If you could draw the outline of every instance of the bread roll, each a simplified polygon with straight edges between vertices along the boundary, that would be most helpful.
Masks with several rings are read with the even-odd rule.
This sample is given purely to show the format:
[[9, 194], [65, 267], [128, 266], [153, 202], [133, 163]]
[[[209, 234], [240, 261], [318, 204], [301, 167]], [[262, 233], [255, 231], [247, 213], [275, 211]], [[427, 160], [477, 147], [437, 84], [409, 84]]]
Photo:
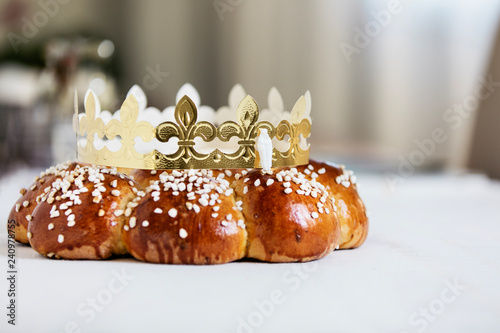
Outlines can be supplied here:
[[335, 207], [340, 223], [341, 234], [340, 239], [340, 249], [356, 248], [363, 244], [368, 232], [368, 220], [364, 203], [359, 196], [357, 191], [356, 178], [351, 171], [346, 170], [344, 166], [339, 166], [331, 164], [310, 160], [309, 165], [301, 166], [296, 169], [306, 174], [308, 179], [315, 179], [325, 185], [330, 197], [335, 203]]
[[247, 257], [269, 262], [302, 262], [322, 258], [335, 249], [339, 243], [340, 230], [338, 221], [331, 202], [323, 186], [315, 181], [308, 181], [303, 174], [298, 173], [296, 169], [289, 170], [274, 170], [274, 174], [265, 174], [258, 170], [252, 171], [232, 183], [236, 193], [237, 200], [241, 200], [248, 233], [248, 246]]
[[[129, 222], [124, 226], [123, 239], [127, 249], [135, 258], [144, 261], [156, 263], [181, 264], [216, 264], [225, 263], [243, 258], [246, 251], [246, 232], [243, 217], [234, 199], [233, 190], [229, 188], [229, 182], [222, 178], [215, 178], [212, 170], [175, 170], [170, 172], [163, 172], [158, 175], [158, 180], [148, 187], [145, 195], [140, 195], [128, 205], [132, 212]], [[151, 177], [146, 174], [142, 174], [141, 182], [148, 181]]]
[[126, 219], [125, 212], [127, 203], [135, 197], [135, 183], [127, 177], [114, 169], [110, 169], [93, 166], [82, 166], [76, 165], [74, 170], [64, 172], [64, 177], [56, 178], [45, 191], [41, 197], [41, 201], [34, 210], [32, 218], [28, 226], [28, 238], [34, 250], [45, 256], [68, 259], [103, 259], [115, 255], [121, 255], [126, 253], [121, 236], [122, 228]]
[[14, 205], [10, 212], [8, 219], [9, 221], [13, 220], [15, 221], [14, 238], [17, 241], [26, 244], [30, 244], [27, 236], [28, 224], [38, 203], [36, 200], [37, 197], [44, 193], [44, 191], [56, 178], [60, 178], [64, 176], [64, 172], [73, 170], [76, 166], [76, 162], [67, 162], [49, 168], [36, 177], [34, 181], [27, 189], [24, 188], [20, 190], [21, 196]]

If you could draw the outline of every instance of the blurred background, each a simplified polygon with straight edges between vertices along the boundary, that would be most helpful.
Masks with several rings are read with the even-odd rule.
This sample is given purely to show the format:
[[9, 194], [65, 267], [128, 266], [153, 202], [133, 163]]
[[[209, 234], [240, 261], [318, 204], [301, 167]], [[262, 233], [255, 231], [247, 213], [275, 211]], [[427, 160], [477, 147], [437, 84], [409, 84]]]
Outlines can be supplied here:
[[227, 104], [228, 92], [238, 82], [265, 108], [270, 87], [276, 86], [281, 93], [287, 110], [291, 109], [296, 99], [308, 89], [312, 95], [313, 134], [310, 140], [312, 157], [348, 164], [353, 169], [383, 173], [389, 180], [407, 176], [419, 171], [455, 171], [475, 170], [500, 178], [500, 45], [498, 37], [500, 1], [450, 1], [308, 0], [151, 0], [147, 1], [97, 0], [0, 0], [0, 174], [22, 167], [43, 167], [75, 157], [75, 141], [71, 126], [73, 91], [77, 90], [81, 100], [90, 85], [98, 95], [103, 109], [117, 110], [132, 84], [139, 84], [147, 93], [149, 105], [162, 109], [174, 104], [177, 90], [186, 82], [192, 83], [200, 92], [202, 104], [217, 108]]

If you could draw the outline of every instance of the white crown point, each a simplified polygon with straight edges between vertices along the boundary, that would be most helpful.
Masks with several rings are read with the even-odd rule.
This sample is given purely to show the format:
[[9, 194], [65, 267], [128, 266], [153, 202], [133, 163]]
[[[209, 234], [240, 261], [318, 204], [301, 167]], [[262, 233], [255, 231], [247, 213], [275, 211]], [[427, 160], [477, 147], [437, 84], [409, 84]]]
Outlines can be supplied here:
[[137, 121], [144, 121], [149, 122], [155, 127], [159, 125], [162, 121], [162, 115], [161, 111], [153, 107], [149, 107], [139, 113]]
[[269, 92], [268, 99], [268, 105], [269, 109], [276, 112], [280, 112], [280, 113], [284, 111], [284, 105], [283, 100], [281, 95], [276, 87], [272, 87]]
[[198, 107], [199, 107], [201, 102], [200, 100], [200, 96], [198, 92], [195, 88], [194, 86], [189, 83], [185, 83], [178, 91], [176, 97], [176, 103], [178, 103], [182, 97], [186, 95], [187, 96], [193, 101], [197, 108]]
[[242, 85], [240, 84], [235, 84], [229, 93], [228, 104], [231, 109], [235, 110], [237, 109], [239, 104], [246, 96], [247, 95]]
[[311, 94], [309, 90], [308, 89], [304, 95], [306, 104], [305, 110], [304, 117], [307, 117], [311, 121], [310, 116], [312, 105], [312, 101]]
[[[100, 112], [99, 116], [103, 121], [106, 125], [112, 118], [113, 120], [113, 116], [110, 111], [105, 110], [101, 112]], [[118, 113], [117, 111], [116, 113]]]
[[136, 84], [130, 88], [130, 89], [127, 94], [127, 99], [132, 94], [135, 98], [139, 106], [139, 110], [144, 110], [147, 106], [147, 97], [145, 93], [141, 87]]
[[292, 109], [291, 113], [291, 117], [290, 119], [292, 123], [298, 123], [303, 119], [306, 107], [306, 101], [304, 96], [301, 96], [297, 101]]
[[174, 114], [175, 110], [175, 106], [170, 106], [161, 111], [161, 113], [160, 117], [161, 122], [170, 121], [175, 122], [175, 118]]
[[207, 121], [212, 123], [215, 122], [216, 116], [214, 109], [208, 106], [201, 106], [199, 107], [198, 108], [198, 121]]

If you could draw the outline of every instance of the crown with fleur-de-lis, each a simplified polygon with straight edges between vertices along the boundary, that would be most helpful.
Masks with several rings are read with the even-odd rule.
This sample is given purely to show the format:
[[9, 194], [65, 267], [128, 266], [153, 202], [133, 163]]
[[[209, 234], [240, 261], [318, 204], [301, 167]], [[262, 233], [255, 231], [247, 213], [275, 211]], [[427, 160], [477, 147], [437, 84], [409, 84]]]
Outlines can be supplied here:
[[84, 99], [85, 113], [78, 114], [78, 101], [75, 93], [75, 108], [74, 127], [78, 140], [77, 155], [80, 162], [102, 165], [128, 168], [157, 170], [168, 169], [208, 169], [261, 168], [261, 152], [257, 148], [257, 140], [261, 140], [261, 132], [267, 133], [265, 139], [273, 146], [269, 151], [272, 167], [281, 167], [307, 164], [309, 160], [309, 146], [306, 140], [310, 136], [311, 127], [310, 112], [311, 104], [309, 92], [299, 98], [291, 112], [284, 111], [281, 96], [275, 88], [271, 89], [268, 100], [269, 107], [260, 111], [256, 101], [244, 91], [240, 85], [234, 86], [229, 96], [229, 105], [216, 111], [209, 107], [200, 105], [199, 95], [191, 85], [185, 84], [177, 93], [177, 104], [162, 111], [151, 107], [146, 107], [147, 101], [144, 92], [137, 86], [132, 87], [120, 109], [113, 114], [108, 111], [101, 111], [99, 101], [95, 93], [89, 90]]

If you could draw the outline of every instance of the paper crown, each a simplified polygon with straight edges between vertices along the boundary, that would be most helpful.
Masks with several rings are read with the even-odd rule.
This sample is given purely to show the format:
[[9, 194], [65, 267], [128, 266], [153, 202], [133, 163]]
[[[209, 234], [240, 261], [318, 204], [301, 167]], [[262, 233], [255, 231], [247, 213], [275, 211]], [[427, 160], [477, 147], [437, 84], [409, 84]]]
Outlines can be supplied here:
[[235, 85], [229, 95], [229, 105], [215, 110], [207, 106], [201, 106], [198, 92], [189, 84], [185, 84], [177, 94], [177, 104], [162, 111], [147, 106], [146, 94], [136, 85], [131, 88], [120, 109], [112, 115], [109, 111], [101, 111], [99, 101], [95, 93], [89, 90], [84, 99], [85, 113], [78, 114], [78, 99], [75, 93], [75, 106], [74, 129], [77, 135], [77, 158], [79, 162], [117, 167], [158, 170], [169, 169], [215, 169], [238, 168], [261, 168], [261, 158], [255, 143], [265, 128], [272, 143], [272, 167], [281, 167], [307, 164], [309, 160], [309, 146], [306, 140], [310, 135], [311, 125], [310, 113], [311, 101], [309, 92], [299, 98], [291, 112], [284, 111], [282, 97], [275, 88], [271, 89], [268, 100], [269, 108], [259, 113], [259, 108], [255, 100], [245, 92], [241, 85]]

